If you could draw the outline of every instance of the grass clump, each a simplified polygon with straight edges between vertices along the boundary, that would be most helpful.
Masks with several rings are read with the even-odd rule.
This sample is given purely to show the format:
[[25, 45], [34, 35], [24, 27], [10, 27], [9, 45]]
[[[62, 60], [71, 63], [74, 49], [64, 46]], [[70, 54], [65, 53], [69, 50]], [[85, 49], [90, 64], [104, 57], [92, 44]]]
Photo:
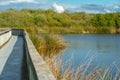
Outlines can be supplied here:
[[44, 34], [43, 38], [46, 44], [45, 43], [46, 47], [46, 54], [49, 56], [47, 57], [52, 57], [56, 55], [63, 49], [64, 49], [66, 44], [59, 36], [55, 35], [47, 35], [49, 34], [45, 35]]
[[30, 37], [33, 43], [40, 54], [45, 60], [47, 57], [51, 58], [56, 55], [59, 54], [60, 51], [65, 48], [66, 44], [64, 41], [65, 40], [62, 40], [59, 36], [55, 35], [44, 34], [40, 33], [39, 35], [39, 29], [33, 28], [30, 28], [26, 29], [29, 34]]

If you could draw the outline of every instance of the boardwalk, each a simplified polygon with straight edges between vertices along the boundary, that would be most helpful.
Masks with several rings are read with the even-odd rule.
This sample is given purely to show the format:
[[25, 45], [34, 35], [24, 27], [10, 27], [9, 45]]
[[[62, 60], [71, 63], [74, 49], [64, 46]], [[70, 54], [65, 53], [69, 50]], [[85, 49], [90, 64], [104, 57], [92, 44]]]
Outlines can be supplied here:
[[[50, 70], [47, 64], [46, 63], [39, 54], [35, 48], [27, 33], [28, 32], [26, 32], [22, 29], [8, 29], [8, 31], [2, 32], [0, 31], [1, 32], [0, 35], [0, 48], [1, 46], [0, 51], [0, 80], [56, 80], [54, 76]], [[3, 44], [6, 43], [5, 45]]]
[[23, 38], [21, 37], [16, 36], [12, 36], [12, 37], [8, 43], [4, 45], [5, 46], [1, 48], [0, 51], [0, 80], [26, 80], [25, 76], [24, 78], [23, 65]]

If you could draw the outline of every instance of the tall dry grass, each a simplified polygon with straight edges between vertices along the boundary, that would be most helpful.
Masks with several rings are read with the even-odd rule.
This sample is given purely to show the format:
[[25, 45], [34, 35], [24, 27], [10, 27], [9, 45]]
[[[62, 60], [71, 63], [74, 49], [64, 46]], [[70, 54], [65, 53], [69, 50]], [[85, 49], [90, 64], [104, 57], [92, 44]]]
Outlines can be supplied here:
[[78, 27], [73, 27], [75, 26], [71, 27], [41, 27], [41, 28], [43, 31], [43, 33], [47, 33], [60, 34], [113, 34], [120, 33], [120, 30], [115, 28], [116, 27], [100, 27], [86, 26], [82, 27], [84, 26]]
[[91, 60], [90, 59], [80, 64], [79, 67], [78, 67], [74, 69], [71, 68], [72, 61], [70, 61], [70, 62], [66, 64], [62, 64], [62, 59], [58, 60], [57, 61], [55, 57], [51, 59], [47, 59], [46, 63], [47, 62], [49, 64], [50, 68], [55, 76], [57, 80], [120, 80], [120, 69], [116, 66], [118, 65], [114, 64], [112, 65], [118, 70], [114, 73], [116, 74], [112, 74], [112, 69], [111, 67], [101, 68], [99, 66], [93, 67], [93, 70], [91, 71], [88, 70], [91, 64]]
[[49, 58], [51, 58], [56, 55], [59, 54], [60, 51], [65, 48], [66, 44], [66, 42], [63, 42], [65, 41], [61, 39], [58, 35], [46, 34], [39, 33], [39, 28], [37, 28], [33, 27], [35, 28], [30, 28], [26, 29], [29, 34], [30, 37], [36, 48], [40, 54], [44, 59], [48, 57]]

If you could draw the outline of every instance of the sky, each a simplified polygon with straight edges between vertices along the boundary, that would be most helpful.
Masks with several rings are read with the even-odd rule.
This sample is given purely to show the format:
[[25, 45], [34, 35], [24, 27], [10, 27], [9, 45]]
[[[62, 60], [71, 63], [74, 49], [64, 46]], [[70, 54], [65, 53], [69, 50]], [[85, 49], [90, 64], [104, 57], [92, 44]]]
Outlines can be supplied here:
[[19, 9], [29, 8], [27, 9], [53, 9], [55, 11], [60, 13], [65, 11], [66, 10], [72, 12], [79, 12], [84, 11], [90, 13], [105, 13], [116, 12], [120, 12], [120, 0], [0, 0], [0, 10], [6, 10], [10, 8], [16, 9], [20, 10]]
[[73, 5], [77, 5], [80, 6], [78, 5], [91, 4], [105, 4], [106, 5], [111, 4], [115, 4], [119, 2], [119, 0], [50, 0], [48, 1], [53, 2], [64, 3]]

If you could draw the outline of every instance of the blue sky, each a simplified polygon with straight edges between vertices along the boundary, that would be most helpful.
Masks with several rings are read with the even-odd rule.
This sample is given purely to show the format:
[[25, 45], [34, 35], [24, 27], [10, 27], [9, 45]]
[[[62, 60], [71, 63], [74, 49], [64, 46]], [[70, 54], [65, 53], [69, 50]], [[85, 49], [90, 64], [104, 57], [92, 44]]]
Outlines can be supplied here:
[[120, 10], [120, 0], [0, 0], [0, 10], [5, 10], [10, 8], [19, 9], [28, 8], [32, 9], [30, 8], [35, 9], [48, 9], [50, 8], [51, 10], [51, 6], [54, 2], [55, 3], [60, 6], [62, 6], [65, 10], [77, 12], [81, 11], [90, 12], [119, 12]]

